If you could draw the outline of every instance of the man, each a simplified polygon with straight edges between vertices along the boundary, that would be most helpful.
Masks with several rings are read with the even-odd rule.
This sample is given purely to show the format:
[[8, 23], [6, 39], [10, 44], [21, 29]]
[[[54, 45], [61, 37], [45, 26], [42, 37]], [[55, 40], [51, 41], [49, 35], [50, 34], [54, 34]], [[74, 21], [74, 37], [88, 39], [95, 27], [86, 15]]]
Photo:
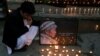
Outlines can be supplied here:
[[40, 34], [41, 40], [41, 44], [58, 44], [56, 37], [55, 39], [56, 34], [56, 30], [57, 26], [54, 21], [45, 21], [45, 23], [44, 21], [40, 27]]
[[24, 2], [23, 2], [19, 8], [13, 12], [9, 14], [6, 18], [5, 26], [4, 27], [3, 38], [3, 42], [6, 46], [7, 48], [8, 54], [12, 54], [15, 50], [22, 50], [24, 47], [24, 51], [26, 46], [28, 47], [32, 42], [32, 41], [36, 35], [38, 31], [38, 27], [39, 23], [36, 21], [32, 19], [32, 16], [35, 12], [34, 4], [31, 2], [26, 1]]

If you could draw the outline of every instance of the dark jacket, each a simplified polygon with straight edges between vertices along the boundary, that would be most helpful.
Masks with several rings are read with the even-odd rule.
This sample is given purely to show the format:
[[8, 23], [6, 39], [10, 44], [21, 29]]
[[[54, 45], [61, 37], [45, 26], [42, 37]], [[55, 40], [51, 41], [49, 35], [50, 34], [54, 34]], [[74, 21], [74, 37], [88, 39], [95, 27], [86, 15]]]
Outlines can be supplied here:
[[[22, 16], [20, 14], [20, 9], [18, 9], [12, 13], [9, 14], [6, 18], [5, 27], [4, 25], [3, 39], [3, 43], [7, 45], [12, 48], [13, 51], [16, 46], [18, 37], [20, 37], [20, 36], [28, 31], [28, 28], [24, 25]], [[39, 26], [39, 22], [38, 22], [34, 20], [33, 19], [32, 25], [34, 25]]]

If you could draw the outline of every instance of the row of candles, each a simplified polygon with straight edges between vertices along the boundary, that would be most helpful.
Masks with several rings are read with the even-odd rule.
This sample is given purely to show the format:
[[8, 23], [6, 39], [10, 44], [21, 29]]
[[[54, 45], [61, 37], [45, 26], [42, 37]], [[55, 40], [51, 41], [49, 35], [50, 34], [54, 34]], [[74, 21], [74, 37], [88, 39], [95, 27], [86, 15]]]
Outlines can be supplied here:
[[[78, 50], [69, 48], [69, 49], [65, 47], [67, 46], [63, 46], [61, 49], [61, 46], [56, 45], [52, 46], [51, 45], [47, 48], [42, 48], [40, 52], [41, 54], [41, 56], [82, 56], [82, 50]], [[92, 55], [94, 53], [91, 51], [88, 53]]]
[[47, 10], [49, 14], [60, 14], [58, 13], [63, 14], [80, 14], [78, 15], [82, 14], [86, 14], [90, 15], [97, 14], [95, 15], [100, 14], [100, 8], [85, 8], [73, 7], [66, 7], [68, 8], [62, 8], [60, 9], [56, 8], [57, 9], [51, 8], [47, 9], [48, 8], [42, 8], [42, 12], [45, 13], [46, 13], [46, 10]]
[[[92, 3], [90, 0], [88, 1], [80, 1], [72, 0], [74, 1], [67, 0], [69, 1], [66, 0], [61, 2], [64, 2], [61, 4], [96, 4], [94, 3], [99, 4], [100, 4], [100, 1], [92, 0]], [[57, 0], [53, 1], [48, 0], [50, 1], [45, 2], [47, 3], [51, 3], [56, 4], [54, 3], [58, 4], [61, 3]], [[46, 1], [41, 0], [37, 0], [34, 2], [38, 3], [42, 3]]]

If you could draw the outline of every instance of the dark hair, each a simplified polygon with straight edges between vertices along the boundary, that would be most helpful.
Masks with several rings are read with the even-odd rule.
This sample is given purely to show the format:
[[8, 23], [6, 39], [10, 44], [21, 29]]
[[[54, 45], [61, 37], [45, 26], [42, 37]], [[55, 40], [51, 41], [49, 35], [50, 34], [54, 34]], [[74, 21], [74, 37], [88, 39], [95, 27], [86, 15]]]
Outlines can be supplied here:
[[28, 1], [24, 1], [21, 5], [20, 9], [21, 9], [23, 13], [34, 14], [35, 12], [35, 8], [33, 3]]

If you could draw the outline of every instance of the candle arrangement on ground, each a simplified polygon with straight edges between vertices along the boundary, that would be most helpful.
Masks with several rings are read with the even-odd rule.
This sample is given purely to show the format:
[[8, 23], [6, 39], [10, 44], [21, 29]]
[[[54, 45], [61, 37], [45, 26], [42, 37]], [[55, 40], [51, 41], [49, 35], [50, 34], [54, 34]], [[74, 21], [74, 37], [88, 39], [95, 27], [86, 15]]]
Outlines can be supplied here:
[[[41, 56], [87, 56], [83, 54], [81, 49], [79, 48], [75, 48], [75, 49], [71, 47], [58, 45], [49, 45], [47, 46], [45, 47], [47, 48], [41, 48], [40, 50]], [[86, 55], [91, 56], [93, 56], [93, 52], [91, 51]]]

